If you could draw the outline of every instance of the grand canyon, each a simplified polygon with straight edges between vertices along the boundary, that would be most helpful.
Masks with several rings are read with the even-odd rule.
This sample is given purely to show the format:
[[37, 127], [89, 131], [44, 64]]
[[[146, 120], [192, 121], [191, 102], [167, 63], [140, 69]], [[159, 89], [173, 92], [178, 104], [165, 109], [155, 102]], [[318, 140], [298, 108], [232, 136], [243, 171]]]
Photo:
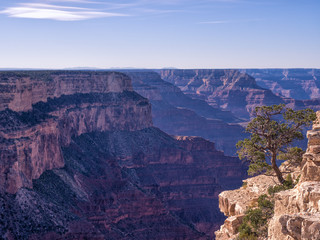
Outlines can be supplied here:
[[[318, 100], [311, 95], [302, 99], [295, 99], [289, 96], [284, 96], [277, 91], [261, 87], [253, 77], [239, 70], [168, 70], [70, 71], [12, 71], [0, 72], [1, 103], [0, 108], [0, 149], [1, 163], [0, 167], [1, 237], [5, 239], [213, 239], [225, 219], [224, 213], [230, 217], [226, 204], [234, 200], [222, 200], [222, 192], [239, 188], [247, 175], [247, 164], [241, 162], [236, 156], [235, 142], [247, 136], [243, 128], [250, 119], [251, 113], [255, 106], [284, 103], [297, 109], [304, 107], [318, 108]], [[310, 75], [316, 79], [315, 70], [305, 70], [306, 79], [300, 81], [301, 69], [296, 79], [290, 79], [298, 85], [310, 84]], [[220, 230], [217, 236], [223, 240], [232, 231]], [[283, 85], [283, 92], [291, 92]]]

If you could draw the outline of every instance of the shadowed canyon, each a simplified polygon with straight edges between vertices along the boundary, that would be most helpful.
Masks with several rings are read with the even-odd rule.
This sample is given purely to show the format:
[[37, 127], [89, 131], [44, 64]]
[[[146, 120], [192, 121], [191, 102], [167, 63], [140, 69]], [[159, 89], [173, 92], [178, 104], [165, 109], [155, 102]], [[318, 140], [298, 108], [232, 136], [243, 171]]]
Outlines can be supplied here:
[[[283, 103], [297, 110], [308, 107], [319, 110], [318, 90], [311, 86], [317, 86], [318, 70], [248, 70], [160, 70], [82, 71], [0, 71], [0, 237], [4, 239], [202, 239], [212, 239], [226, 218], [219, 210], [219, 195], [222, 191], [238, 189], [247, 175], [247, 165], [235, 157], [237, 141], [247, 136], [243, 127], [250, 119], [252, 111], [256, 106]], [[286, 81], [294, 82], [294, 86], [301, 86], [299, 91]]]

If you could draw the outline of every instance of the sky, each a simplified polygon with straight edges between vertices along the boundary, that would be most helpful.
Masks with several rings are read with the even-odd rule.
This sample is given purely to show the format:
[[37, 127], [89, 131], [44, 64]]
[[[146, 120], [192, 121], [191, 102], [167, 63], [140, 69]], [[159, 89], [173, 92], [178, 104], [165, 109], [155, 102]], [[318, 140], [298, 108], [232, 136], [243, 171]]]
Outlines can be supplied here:
[[320, 68], [320, 0], [314, 0], [123, 0], [17, 0], [1, 0], [0, 5], [0, 68], [52, 68], [56, 69], [77, 67], [98, 68]]

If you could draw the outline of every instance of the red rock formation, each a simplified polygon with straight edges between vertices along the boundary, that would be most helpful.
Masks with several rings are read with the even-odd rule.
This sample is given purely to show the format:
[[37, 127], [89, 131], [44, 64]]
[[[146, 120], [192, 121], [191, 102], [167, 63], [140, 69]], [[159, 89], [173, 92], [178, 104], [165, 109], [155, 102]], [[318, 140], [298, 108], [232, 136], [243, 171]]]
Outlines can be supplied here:
[[[116, 88], [118, 92], [101, 92], [85, 93], [79, 85], [74, 91], [55, 98], [46, 98], [45, 102], [34, 103], [29, 111], [19, 112], [7, 109], [0, 112], [0, 174], [0, 237], [7, 239], [168, 239], [209, 239], [213, 237], [213, 233], [223, 221], [223, 216], [218, 211], [218, 195], [220, 191], [236, 187], [245, 175], [245, 168], [237, 158], [227, 157], [215, 149], [214, 144], [201, 138], [172, 137], [157, 129], [152, 127], [151, 112], [149, 101], [132, 91], [128, 84], [123, 90]], [[109, 73], [90, 73], [81, 72], [79, 78], [95, 87], [95, 76], [106, 79]], [[30, 79], [41, 84], [42, 74], [30, 72]], [[125, 75], [113, 73], [113, 79], [126, 79]], [[72, 73], [72, 79], [76, 82], [77, 74]], [[89, 78], [93, 74], [93, 79], [83, 80], [83, 75]]]
[[[2, 80], [9, 76], [7, 81], [14, 85], [12, 92], [5, 92], [1, 96], [12, 96], [13, 100], [6, 105], [14, 110], [28, 110], [30, 111], [18, 113], [8, 110], [0, 111], [0, 126], [1, 150], [0, 154], [4, 160], [0, 169], [0, 190], [14, 193], [21, 187], [32, 187], [32, 179], [36, 179], [46, 170], [63, 167], [64, 163], [61, 153], [60, 146], [65, 146], [69, 144], [72, 136], [78, 136], [84, 133], [95, 131], [107, 131], [115, 128], [128, 131], [137, 130], [152, 126], [150, 105], [147, 100], [131, 91], [130, 79], [124, 75], [112, 73], [79, 73], [78, 78], [75, 72], [70, 73], [30, 72], [31, 77], [25, 74], [16, 76], [12, 73], [1, 73], [0, 77]], [[29, 110], [30, 104], [41, 100], [49, 101], [48, 103], [40, 102], [34, 105], [32, 110]], [[52, 77], [52, 81], [44, 79], [42, 75]], [[48, 98], [51, 96], [62, 96], [54, 99]], [[83, 94], [91, 91], [94, 93]]]
[[8, 108], [14, 111], [27, 111], [32, 109], [32, 104], [42, 101], [46, 102], [48, 98], [59, 97], [63, 95], [70, 95], [78, 93], [104, 93], [115, 92], [132, 91], [131, 80], [126, 75], [112, 72], [108, 72], [62, 71], [35, 71], [33, 72], [23, 71], [17, 72], [1, 72], [0, 77], [0, 87], [1, 91], [0, 104], [0, 111]]

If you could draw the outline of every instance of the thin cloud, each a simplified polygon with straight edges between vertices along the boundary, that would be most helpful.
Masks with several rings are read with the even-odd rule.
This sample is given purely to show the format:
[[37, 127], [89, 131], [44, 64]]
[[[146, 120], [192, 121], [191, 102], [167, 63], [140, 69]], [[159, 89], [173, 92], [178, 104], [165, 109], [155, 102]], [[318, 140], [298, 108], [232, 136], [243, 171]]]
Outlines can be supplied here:
[[[91, 19], [96, 18], [128, 16], [127, 14], [99, 11], [94, 9], [88, 8], [74, 7], [59, 5], [48, 4], [36, 3], [25, 3], [19, 5], [15, 7], [10, 7], [0, 12], [1, 14], [5, 14], [10, 17], [19, 18], [43, 19], [47, 19], [61, 21], [77, 21]], [[88, 1], [78, 1], [72, 0], [72, 2], [82, 3], [83, 2], [90, 2]], [[67, 2], [71, 2], [70, 0]]]

